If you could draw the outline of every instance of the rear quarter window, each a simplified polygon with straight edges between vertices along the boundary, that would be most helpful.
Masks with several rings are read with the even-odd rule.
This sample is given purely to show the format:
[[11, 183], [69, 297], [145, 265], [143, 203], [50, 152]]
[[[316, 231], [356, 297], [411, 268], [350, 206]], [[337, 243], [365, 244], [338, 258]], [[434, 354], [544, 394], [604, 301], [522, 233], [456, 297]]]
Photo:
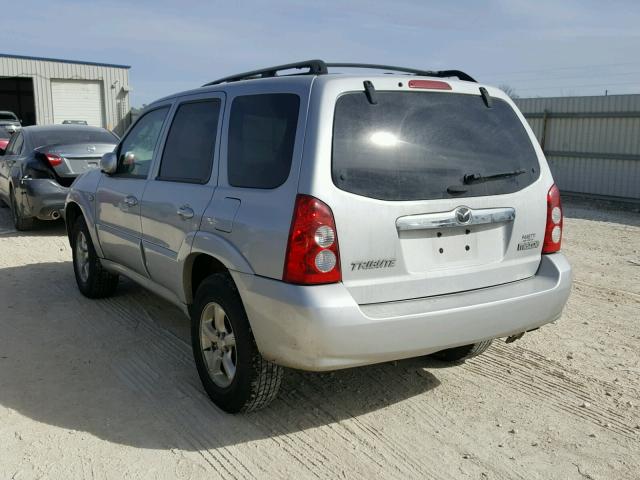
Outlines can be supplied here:
[[236, 97], [233, 101], [230, 115], [228, 145], [228, 176], [229, 184], [236, 187], [267, 189], [275, 188], [283, 184], [289, 176], [298, 120], [300, 100], [297, 94], [261, 94]]
[[[371, 104], [363, 92], [345, 93], [337, 99], [335, 109], [332, 154], [332, 175], [335, 185], [340, 189], [360, 195], [383, 200], [419, 200], [504, 194], [515, 192], [534, 182], [539, 177], [539, 166], [536, 154], [528, 134], [514, 111], [507, 102], [494, 97], [491, 108], [487, 108], [480, 95], [433, 92], [377, 92], [377, 104]], [[490, 175], [521, 170], [525, 172], [515, 176], [466, 185], [463, 181], [465, 175], [472, 174]], [[448, 193], [448, 187], [457, 187], [455, 195]]]

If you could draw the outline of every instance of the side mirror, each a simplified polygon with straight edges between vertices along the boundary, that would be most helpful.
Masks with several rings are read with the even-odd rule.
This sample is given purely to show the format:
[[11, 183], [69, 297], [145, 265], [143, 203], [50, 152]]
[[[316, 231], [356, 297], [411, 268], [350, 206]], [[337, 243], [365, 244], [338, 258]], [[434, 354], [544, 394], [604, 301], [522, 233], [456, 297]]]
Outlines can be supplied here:
[[100, 161], [100, 165], [101, 171], [109, 175], [115, 173], [117, 169], [117, 157], [114, 152], [110, 152], [103, 155]]
[[124, 165], [132, 168], [135, 163], [135, 155], [132, 151], [127, 151], [124, 156], [123, 162], [123, 166]]

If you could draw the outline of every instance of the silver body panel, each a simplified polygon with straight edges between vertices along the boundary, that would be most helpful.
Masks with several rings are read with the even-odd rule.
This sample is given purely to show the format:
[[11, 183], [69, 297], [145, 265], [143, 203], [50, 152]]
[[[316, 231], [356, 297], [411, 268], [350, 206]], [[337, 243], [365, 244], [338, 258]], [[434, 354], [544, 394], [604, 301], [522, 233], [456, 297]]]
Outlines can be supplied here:
[[[541, 247], [524, 251], [515, 248], [520, 239], [530, 235], [542, 241], [546, 217], [546, 194], [553, 182], [546, 161], [522, 115], [515, 109], [539, 159], [541, 173], [535, 182], [520, 191], [505, 195], [413, 201], [385, 201], [356, 195], [336, 188], [330, 175], [334, 108], [337, 97], [346, 92], [362, 90], [363, 79], [371, 79], [378, 90], [399, 90], [405, 76], [335, 76], [325, 75], [251, 80], [202, 88], [163, 99], [148, 107], [170, 106], [147, 179], [125, 179], [95, 171], [82, 175], [72, 186], [66, 204], [77, 204], [85, 217], [99, 256], [105, 259], [105, 267], [132, 278], [187, 311], [192, 299], [190, 280], [194, 257], [204, 254], [219, 260], [230, 272], [239, 290], [260, 351], [267, 359], [291, 367], [312, 370], [326, 370], [421, 355], [449, 347], [527, 331], [558, 318], [568, 296], [571, 279], [570, 268], [562, 254], [541, 255]], [[265, 190], [232, 187], [227, 180], [227, 142], [231, 104], [236, 96], [263, 93], [296, 93], [301, 100], [290, 174], [280, 187]], [[313, 195], [332, 207], [338, 232], [343, 281], [337, 284], [306, 287], [285, 284], [281, 280], [295, 198], [298, 193]], [[200, 98], [218, 98], [222, 101], [212, 173], [209, 182], [203, 185], [156, 180], [163, 148], [174, 113], [181, 102]], [[354, 261], [394, 258], [393, 267], [386, 269], [352, 269]], [[457, 93], [478, 95], [478, 84], [450, 81]], [[471, 221], [455, 219], [460, 207], [469, 208]], [[513, 104], [500, 90], [487, 87], [491, 95]], [[178, 213], [186, 206], [190, 211], [188, 219]], [[135, 197], [136, 204], [127, 204], [128, 197]]]
[[399, 302], [388, 302], [359, 306], [342, 283], [313, 287], [295, 286], [251, 275], [234, 273], [233, 277], [240, 290], [260, 351], [265, 358], [279, 364], [303, 370], [326, 371], [424, 355], [447, 348], [520, 333], [539, 327], [559, 317], [570, 293], [571, 281], [571, 268], [562, 253], [544, 256], [536, 275], [528, 279], [475, 291]]
[[148, 276], [147, 270], [143, 260], [140, 244], [142, 237], [139, 200], [142, 196], [147, 182], [140, 179], [110, 177], [103, 174], [95, 194], [97, 231], [105, 258], [117, 263], [124, 265], [141, 275]]

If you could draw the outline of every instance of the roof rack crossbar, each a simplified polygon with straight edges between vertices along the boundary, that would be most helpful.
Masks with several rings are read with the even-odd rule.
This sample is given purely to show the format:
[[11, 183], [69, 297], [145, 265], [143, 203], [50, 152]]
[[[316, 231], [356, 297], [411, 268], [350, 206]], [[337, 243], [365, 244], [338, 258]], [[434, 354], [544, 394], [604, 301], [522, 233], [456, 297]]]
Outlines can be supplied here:
[[321, 60], [315, 59], [270, 67], [229, 76], [205, 84], [202, 86], [208, 86], [244, 80], [262, 78], [274, 77], [278, 76], [278, 72], [289, 70], [302, 69], [308, 69], [308, 72], [295, 73], [289, 75], [320, 75], [327, 74], [329, 67], [355, 68], [385, 70], [407, 73], [423, 76], [428, 76], [444, 78], [451, 77], [456, 77], [464, 81], [476, 82], [476, 80], [466, 73], [459, 70], [449, 70], [435, 71], [423, 70], [412, 68], [375, 64], [353, 63], [326, 63]]
[[226, 77], [207, 83], [202, 86], [209, 86], [218, 84], [250, 79], [261, 78], [276, 77], [279, 71], [283, 71], [295, 69], [303, 69], [307, 68], [309, 71], [305, 74], [318, 75], [328, 73], [327, 66], [324, 61], [316, 59], [275, 66], [266, 68], [242, 73]]

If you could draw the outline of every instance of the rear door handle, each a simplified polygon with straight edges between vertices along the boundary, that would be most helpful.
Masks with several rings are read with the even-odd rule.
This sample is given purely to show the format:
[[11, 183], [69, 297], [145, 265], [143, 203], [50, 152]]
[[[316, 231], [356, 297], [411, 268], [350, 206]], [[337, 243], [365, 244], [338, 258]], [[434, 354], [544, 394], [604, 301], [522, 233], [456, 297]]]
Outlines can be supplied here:
[[177, 214], [183, 219], [190, 219], [194, 217], [194, 211], [187, 205], [183, 205], [178, 209]]
[[137, 205], [138, 204], [138, 200], [136, 197], [132, 196], [126, 196], [124, 200], [124, 204], [128, 207], [133, 207]]

